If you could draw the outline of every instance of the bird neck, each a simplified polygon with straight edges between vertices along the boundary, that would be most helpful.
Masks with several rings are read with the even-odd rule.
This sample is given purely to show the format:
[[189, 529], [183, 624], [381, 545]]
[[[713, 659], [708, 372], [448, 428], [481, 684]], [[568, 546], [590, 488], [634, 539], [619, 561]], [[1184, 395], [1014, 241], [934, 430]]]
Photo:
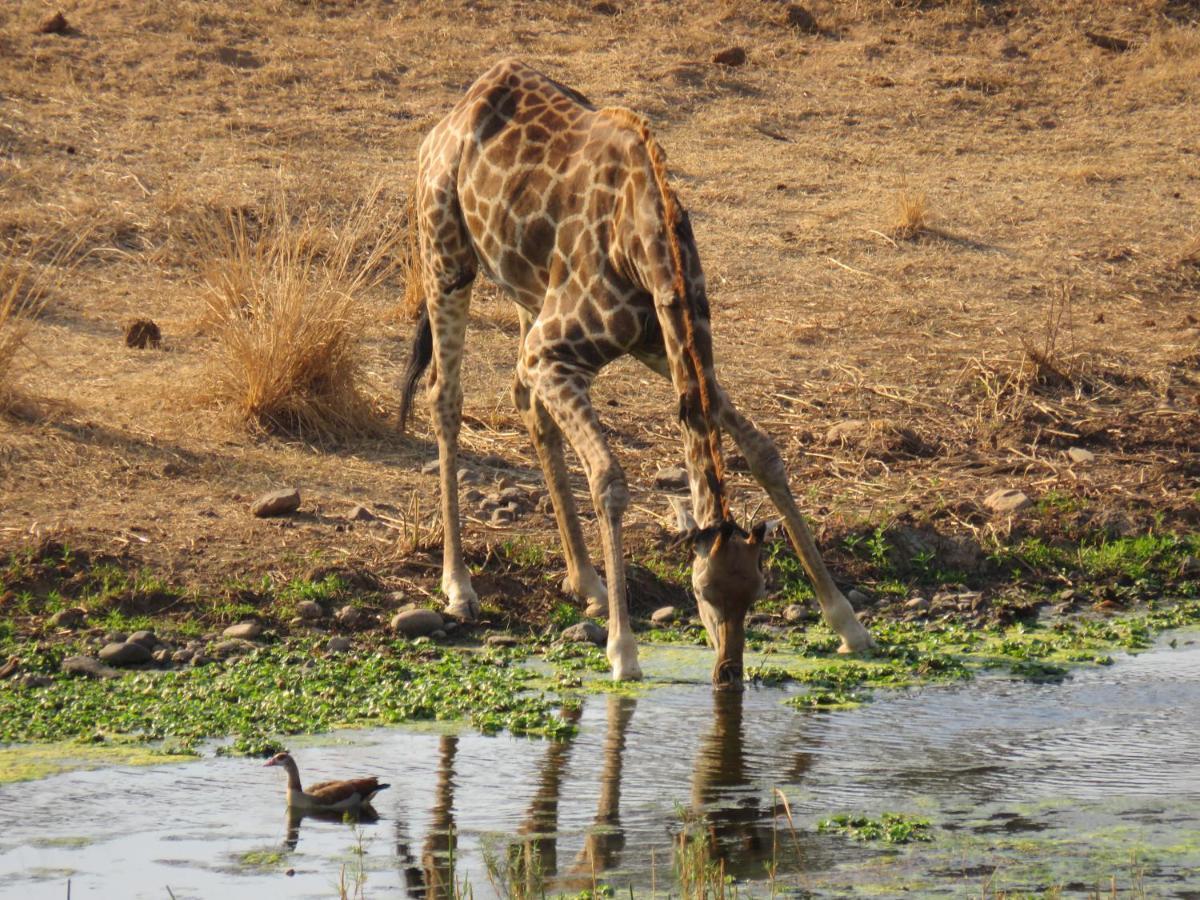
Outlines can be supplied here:
[[301, 783], [297, 764], [293, 759], [289, 758], [284, 762], [284, 767], [287, 773], [288, 781], [289, 790], [302, 791]]

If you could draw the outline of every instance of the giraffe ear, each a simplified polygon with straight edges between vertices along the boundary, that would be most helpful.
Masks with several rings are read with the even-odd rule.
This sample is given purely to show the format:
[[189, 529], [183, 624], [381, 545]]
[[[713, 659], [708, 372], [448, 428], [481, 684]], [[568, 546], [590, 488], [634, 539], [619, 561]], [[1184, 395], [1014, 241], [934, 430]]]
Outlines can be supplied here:
[[781, 527], [781, 520], [777, 519], [770, 519], [759, 523], [753, 527], [749, 541], [750, 544], [762, 544], [772, 539]]

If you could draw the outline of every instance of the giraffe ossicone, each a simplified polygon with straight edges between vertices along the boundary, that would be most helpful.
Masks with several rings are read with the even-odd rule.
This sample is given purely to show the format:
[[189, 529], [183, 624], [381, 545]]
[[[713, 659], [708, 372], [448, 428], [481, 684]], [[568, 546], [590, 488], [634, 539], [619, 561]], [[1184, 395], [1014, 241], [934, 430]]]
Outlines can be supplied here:
[[[678, 413], [691, 493], [693, 582], [700, 613], [717, 656], [712, 678], [716, 687], [741, 687], [745, 615], [762, 592], [763, 529], [745, 532], [732, 521], [725, 486], [720, 435], [729, 433], [777, 509], [811, 579], [824, 616], [851, 652], [869, 648], [874, 642], [830, 577], [791, 493], [782, 460], [772, 441], [734, 407], [715, 377], [705, 280], [690, 223], [668, 180], [663, 153], [642, 117], [622, 108], [595, 108], [582, 95], [516, 60], [504, 60], [487, 70], [421, 143], [411, 209], [408, 300], [421, 315], [406, 374], [400, 414], [403, 426], [423, 373], [429, 367], [428, 395], [438, 447], [444, 539], [442, 584], [450, 613], [473, 619], [479, 603], [463, 560], [458, 498], [457, 454], [462, 418], [461, 366], [473, 279], [480, 270], [504, 289], [518, 307], [521, 333], [512, 395], [539, 457], [562, 538], [569, 590], [588, 602], [589, 611], [607, 610], [609, 629], [607, 655], [617, 680], [641, 677], [629, 615], [622, 545], [622, 518], [629, 501], [625, 475], [609, 448], [588, 393], [600, 368], [628, 353], [671, 381], [679, 399]], [[564, 435], [583, 464], [599, 523], [605, 578], [592, 565], [569, 484], [563, 449]]]

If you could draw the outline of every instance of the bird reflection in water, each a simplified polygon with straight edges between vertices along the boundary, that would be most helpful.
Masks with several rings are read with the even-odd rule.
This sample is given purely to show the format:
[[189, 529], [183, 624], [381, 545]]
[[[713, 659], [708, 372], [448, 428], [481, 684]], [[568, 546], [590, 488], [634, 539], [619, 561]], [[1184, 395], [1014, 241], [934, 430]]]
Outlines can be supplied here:
[[380, 817], [370, 804], [364, 804], [354, 811], [314, 810], [305, 810], [289, 806], [286, 815], [286, 837], [284, 843], [288, 851], [295, 851], [299, 842], [301, 826], [305, 819], [309, 819], [334, 823], [346, 823], [353, 826], [363, 823], [375, 823]]

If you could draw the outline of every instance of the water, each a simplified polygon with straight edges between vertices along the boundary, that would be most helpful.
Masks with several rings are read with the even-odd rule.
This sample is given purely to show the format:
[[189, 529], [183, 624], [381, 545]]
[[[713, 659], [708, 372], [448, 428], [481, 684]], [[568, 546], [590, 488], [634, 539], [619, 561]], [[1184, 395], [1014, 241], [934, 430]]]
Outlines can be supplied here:
[[[781, 689], [751, 689], [743, 696], [714, 695], [703, 681], [711, 659], [696, 650], [697, 683], [660, 686], [640, 696], [590, 695], [578, 712], [579, 735], [568, 743], [399, 729], [353, 732], [292, 746], [307, 779], [378, 774], [393, 784], [376, 801], [378, 820], [357, 825], [315, 818], [287, 819], [281, 773], [246, 759], [211, 758], [180, 764], [81, 771], [0, 788], [0, 897], [66, 898], [105, 898], [195, 898], [332, 897], [343, 864], [352, 883], [361, 848], [368, 896], [447, 896], [446, 885], [469, 884], [477, 898], [496, 895], [483, 856], [504, 862], [533, 846], [550, 890], [578, 892], [599, 878], [646, 893], [653, 884], [665, 896], [678, 833], [700, 812], [730, 875], [756, 882], [742, 886], [743, 895], [765, 895], [768, 864], [775, 861], [777, 882], [802, 895], [839, 897], [864, 892], [978, 897], [986, 886], [1025, 891], [1060, 884], [1068, 896], [1117, 884], [1155, 897], [1200, 897], [1200, 644], [1182, 641], [1104, 667], [1082, 670], [1062, 684], [1043, 685], [988, 679], [950, 687], [876, 693], [876, 701], [853, 711], [806, 713], [783, 706]], [[842, 811], [923, 813], [937, 825], [935, 843], [900, 849], [861, 844], [814, 830], [818, 818]], [[786, 798], [797, 832], [790, 830], [779, 795]]]

